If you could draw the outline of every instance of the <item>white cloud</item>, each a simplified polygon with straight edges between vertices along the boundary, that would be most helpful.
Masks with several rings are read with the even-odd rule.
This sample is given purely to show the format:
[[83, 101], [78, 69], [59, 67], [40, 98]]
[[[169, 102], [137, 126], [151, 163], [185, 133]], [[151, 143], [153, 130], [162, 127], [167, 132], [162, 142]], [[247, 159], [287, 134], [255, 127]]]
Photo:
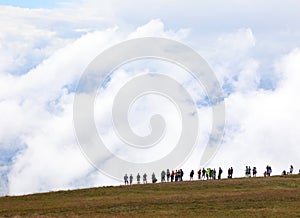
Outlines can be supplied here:
[[[49, 10], [43, 9], [27, 9], [0, 6], [0, 88], [0, 150], [8, 151], [7, 157], [9, 161], [0, 159], [1, 181], [5, 181], [8, 172], [8, 184], [1, 184], [2, 191], [12, 194], [18, 194], [101, 185], [116, 184], [115, 181], [98, 173], [90, 166], [77, 146], [73, 129], [72, 112], [73, 90], [86, 66], [98, 54], [106, 48], [125, 39], [147, 36], [155, 36], [171, 38], [193, 45], [210, 62], [227, 94], [227, 127], [224, 144], [210, 166], [225, 168], [233, 165], [237, 176], [242, 174], [245, 165], [257, 165], [260, 175], [266, 164], [272, 164], [275, 173], [279, 173], [290, 165], [300, 166], [298, 149], [299, 135], [299, 105], [297, 100], [299, 89], [300, 52], [297, 48], [279, 60], [279, 55], [299, 45], [298, 2], [290, 1], [286, 3], [290, 11], [284, 11], [282, 19], [277, 18], [283, 7], [281, 1], [253, 2], [240, 2], [232, 0], [232, 3], [221, 4], [217, 2], [193, 2], [155, 1], [147, 2], [133, 1], [127, 3], [112, 1], [87, 1], [65, 8]], [[183, 168], [186, 172], [198, 166], [202, 148], [197, 148]], [[266, 75], [276, 78], [277, 83], [273, 90], [261, 88], [261, 79]], [[200, 108], [202, 125], [210, 125], [210, 112], [208, 108]], [[184, 77], [178, 76], [197, 95], [202, 93]], [[273, 63], [277, 60], [274, 68], [270, 68], [268, 73], [264, 72], [266, 61]], [[269, 12], [267, 17], [263, 12], [266, 8]], [[141, 111], [140, 116], [144, 115], [148, 111]], [[166, 70], [163, 66], [157, 65], [162, 70]], [[102, 100], [109, 102], [109, 97]], [[148, 174], [152, 173], [150, 168]]]
[[[127, 36], [115, 28], [111, 28], [101, 31], [95, 31], [84, 35], [75, 40], [64, 40], [66, 45], [61, 44], [46, 56], [39, 55], [43, 58], [23, 75], [10, 75], [7, 69], [16, 63], [6, 62], [1, 75], [1, 112], [6, 115], [1, 117], [1, 139], [2, 149], [11, 149], [13, 145], [19, 150], [10, 164], [10, 171], [8, 177], [8, 188], [10, 194], [20, 194], [52, 190], [85, 187], [89, 185], [106, 184], [112, 184], [116, 182], [104, 177], [99, 177], [80, 151], [77, 145], [73, 129], [72, 112], [73, 94], [67, 90], [70, 85], [76, 86], [79, 77], [89, 62], [104, 49], [117, 42], [128, 38], [153, 35], [174, 38], [179, 38], [185, 35], [183, 30], [179, 30], [178, 34], [172, 31], [165, 31], [163, 23], [158, 20], [154, 20]], [[27, 39], [20, 36], [17, 40], [19, 44], [25, 43], [27, 47], [24, 52], [36, 47], [35, 43], [26, 43]], [[27, 22], [33, 26], [29, 31], [35, 28], [42, 34], [31, 38], [39, 40], [44, 31], [30, 22]], [[32, 54], [25, 53], [16, 45], [16, 51], [30, 58]], [[52, 37], [60, 40], [57, 31]], [[20, 70], [29, 64], [19, 65]], [[12, 144], [10, 143], [18, 139], [18, 143]], [[88, 181], [89, 178], [95, 178], [95, 181]], [[14, 44], [13, 40], [4, 39]], [[51, 42], [45, 41], [46, 46]], [[11, 45], [8, 50], [13, 50]], [[13, 73], [17, 70], [12, 68]], [[15, 36], [19, 35], [14, 31]], [[9, 33], [4, 31], [4, 35]]]
[[137, 28], [133, 33], [129, 34], [129, 38], [148, 37], [159, 37], [170, 38], [175, 40], [179, 40], [183, 39], [187, 37], [189, 33], [189, 30], [187, 29], [181, 29], [175, 32], [176, 31], [169, 30], [165, 30], [165, 27], [163, 22], [158, 19], [153, 19], [155, 20], [152, 20], [146, 24]]
[[251, 29], [249, 28], [245, 28], [247, 29], [238, 29], [236, 32], [232, 33], [225, 34], [221, 36], [217, 39], [217, 48], [222, 50], [224, 56], [225, 54], [230, 55], [239, 56], [247, 54], [247, 53], [243, 52], [246, 51], [254, 47], [256, 43], [256, 40]]
[[299, 140], [300, 104], [297, 100], [300, 86], [300, 78], [299, 74], [300, 66], [299, 62], [300, 58], [300, 54], [299, 49], [296, 49], [289, 54], [285, 56], [276, 64], [278, 69], [282, 74], [284, 78], [277, 89], [273, 91], [255, 90], [248, 93], [242, 93], [238, 92], [231, 95], [226, 99], [227, 111], [227, 121], [228, 127], [224, 143], [220, 151], [213, 162], [220, 165], [225, 162], [228, 168], [232, 164], [237, 170], [237, 174], [241, 176], [244, 168], [247, 165], [256, 166], [259, 171], [259, 175], [262, 175], [267, 164], [273, 166], [274, 173], [279, 174], [284, 170], [288, 169], [290, 164], [300, 166]]

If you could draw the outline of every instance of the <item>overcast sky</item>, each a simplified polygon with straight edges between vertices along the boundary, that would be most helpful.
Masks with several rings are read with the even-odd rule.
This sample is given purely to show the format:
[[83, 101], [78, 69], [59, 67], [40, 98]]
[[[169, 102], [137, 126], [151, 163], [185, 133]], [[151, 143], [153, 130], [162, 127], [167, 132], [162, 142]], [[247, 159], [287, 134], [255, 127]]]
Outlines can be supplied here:
[[[208, 63], [213, 70], [225, 94], [226, 116], [226, 126], [223, 141], [216, 155], [207, 166], [199, 166], [199, 159], [203, 150], [201, 142], [182, 167], [187, 175], [191, 169], [198, 170], [199, 167], [222, 167], [225, 172], [229, 166], [234, 168], [234, 176], [244, 176], [245, 165], [256, 166], [261, 177], [267, 164], [272, 166], [274, 174], [279, 174], [293, 164], [297, 172], [300, 168], [300, 152], [299, 148], [300, 136], [300, 104], [299, 100], [300, 88], [300, 2], [296, 0], [239, 1], [235, 0], [221, 1], [194, 1], [155, 0], [145, 2], [134, 0], [120, 2], [115, 0], [107, 1], [86, 0], [76, 1], [38, 1], [0, 0], [0, 195], [15, 195], [56, 190], [119, 184], [121, 183], [102, 174], [92, 166], [81, 151], [76, 139], [73, 124], [73, 107], [74, 93], [80, 77], [90, 62], [105, 49], [125, 40], [139, 37], [152, 36], [174, 39], [187, 45], [196, 50]], [[201, 98], [198, 105], [199, 119], [203, 127], [201, 134], [205, 135], [211, 124], [211, 113], [210, 108], [201, 103], [202, 92], [180, 70], [166, 64], [154, 63], [151, 68], [148, 63], [133, 72], [125, 68], [115, 72], [105, 92], [98, 96], [100, 106], [96, 102], [98, 131], [106, 131], [105, 140], [114, 147], [118, 142], [112, 128], [103, 129], [109, 108], [102, 108], [101, 104], [110, 105], [116, 89], [126, 80], [140, 71], [151, 72], [155, 67], [158, 72], [165, 72], [171, 69], [177, 73], [177, 80], [181, 80], [196, 99]], [[174, 123], [178, 118], [174, 109], [164, 101], [150, 97], [141, 102], [147, 106], [135, 106], [134, 114], [129, 116], [136, 131], [140, 134], [147, 134], [147, 127], [139, 123], [154, 110], [161, 112], [169, 123], [170, 134], [179, 132]], [[117, 153], [122, 158], [131, 160], [139, 156], [138, 151], [126, 151]], [[168, 149], [161, 147], [145, 159], [168, 153]], [[173, 143], [173, 138], [165, 143]], [[149, 169], [148, 174], [153, 172]]]

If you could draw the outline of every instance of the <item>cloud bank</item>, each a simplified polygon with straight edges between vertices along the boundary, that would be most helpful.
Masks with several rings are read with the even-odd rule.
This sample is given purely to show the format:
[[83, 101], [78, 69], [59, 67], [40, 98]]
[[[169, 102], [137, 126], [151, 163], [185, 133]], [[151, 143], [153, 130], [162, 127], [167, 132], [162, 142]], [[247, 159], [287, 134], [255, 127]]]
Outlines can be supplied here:
[[[300, 85], [300, 53], [297, 26], [299, 22], [292, 21], [297, 15], [292, 11], [285, 20], [289, 29], [282, 28], [283, 24], [273, 25], [268, 30], [252, 15], [250, 23], [245, 24], [232, 21], [239, 17], [235, 14], [224, 21], [226, 28], [209, 29], [203, 20], [208, 14], [197, 15], [190, 2], [185, 6], [187, 18], [175, 19], [175, 12], [167, 16], [166, 10], [162, 10], [156, 20], [148, 13], [133, 16], [131, 6], [106, 2], [102, 9], [93, 1], [87, 1], [69, 8], [51, 9], [27, 9], [0, 5], [0, 88], [0, 191], [2, 195], [8, 194], [12, 195], [115, 184], [120, 183], [100, 173], [93, 168], [82, 153], [77, 143], [73, 127], [73, 99], [78, 80], [86, 67], [99, 53], [110, 46], [127, 39], [146, 36], [154, 36], [175, 39], [192, 46], [209, 62], [224, 90], [227, 110], [226, 119], [226, 130], [221, 148], [209, 166], [198, 166], [203, 147], [197, 147], [182, 167], [186, 172], [201, 167], [234, 167], [237, 176], [242, 176], [246, 165], [256, 166], [261, 176], [267, 163], [272, 165], [274, 172], [279, 174], [291, 164], [300, 169], [299, 134], [300, 104], [297, 99]], [[139, 127], [140, 134], [147, 133], [147, 128], [138, 122], [151, 112], [160, 109], [176, 120], [176, 111], [161, 106], [162, 102], [145, 107], [150, 99], [146, 99], [135, 110], [135, 116], [131, 115], [132, 122]], [[200, 104], [199, 109], [204, 135], [210, 127], [211, 119], [210, 109]], [[185, 76], [180, 74], [178, 69], [172, 68], [196, 98], [204, 94]], [[112, 78], [110, 89], [116, 86], [133, 74], [123, 69]], [[100, 100], [108, 105], [113, 93], [108, 91]], [[155, 63], [156, 70], [165, 72], [171, 66]], [[108, 133], [107, 140], [112, 143], [115, 139], [115, 135]], [[221, 17], [229, 13], [229, 8], [217, 15]], [[142, 69], [148, 73], [153, 69], [147, 65]], [[267, 41], [274, 30], [277, 34], [272, 40]], [[181, 4], [167, 9], [178, 11]], [[158, 5], [154, 4], [148, 11], [156, 10]], [[207, 3], [205, 8], [214, 8], [213, 4]], [[238, 5], [244, 12], [247, 5]], [[249, 3], [249, 15], [254, 6]], [[274, 6], [276, 12], [279, 7], [278, 1]], [[210, 24], [217, 25], [216, 17]], [[104, 114], [109, 110], [105, 108], [100, 111]], [[134, 17], [140, 17], [140, 21], [133, 21]], [[131, 2], [143, 7], [139, 2]], [[121, 154], [126, 158], [126, 152]], [[202, 25], [197, 25], [198, 20]], [[148, 174], [152, 173], [150, 168]]]

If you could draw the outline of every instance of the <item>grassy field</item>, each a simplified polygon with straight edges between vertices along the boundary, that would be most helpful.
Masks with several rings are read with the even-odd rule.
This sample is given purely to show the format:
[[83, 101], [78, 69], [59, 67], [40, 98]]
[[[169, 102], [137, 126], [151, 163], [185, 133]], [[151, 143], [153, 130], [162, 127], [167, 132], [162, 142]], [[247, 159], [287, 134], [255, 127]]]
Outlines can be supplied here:
[[17, 197], [0, 197], [0, 216], [3, 217], [160, 217], [164, 216], [193, 217], [300, 217], [300, 176], [296, 175], [283, 177], [277, 176], [266, 178], [247, 178], [218, 180], [212, 181], [199, 181], [157, 184], [138, 185], [113, 187], [106, 187], [69, 191], [64, 191], [30, 195]]

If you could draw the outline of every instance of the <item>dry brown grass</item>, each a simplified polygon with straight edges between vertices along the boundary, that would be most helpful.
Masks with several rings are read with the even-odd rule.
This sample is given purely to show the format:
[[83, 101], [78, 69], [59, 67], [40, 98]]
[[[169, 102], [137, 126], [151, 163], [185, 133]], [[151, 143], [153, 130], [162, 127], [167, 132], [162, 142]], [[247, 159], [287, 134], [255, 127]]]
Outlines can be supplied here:
[[260, 178], [247, 178], [216, 181], [200, 181], [173, 183], [155, 184], [97, 188], [69, 191], [64, 191], [15, 197], [4, 197], [0, 198], [0, 216], [5, 217], [163, 217], [161, 216], [193, 217], [300, 217], [300, 176], [296, 175], [295, 176]]

